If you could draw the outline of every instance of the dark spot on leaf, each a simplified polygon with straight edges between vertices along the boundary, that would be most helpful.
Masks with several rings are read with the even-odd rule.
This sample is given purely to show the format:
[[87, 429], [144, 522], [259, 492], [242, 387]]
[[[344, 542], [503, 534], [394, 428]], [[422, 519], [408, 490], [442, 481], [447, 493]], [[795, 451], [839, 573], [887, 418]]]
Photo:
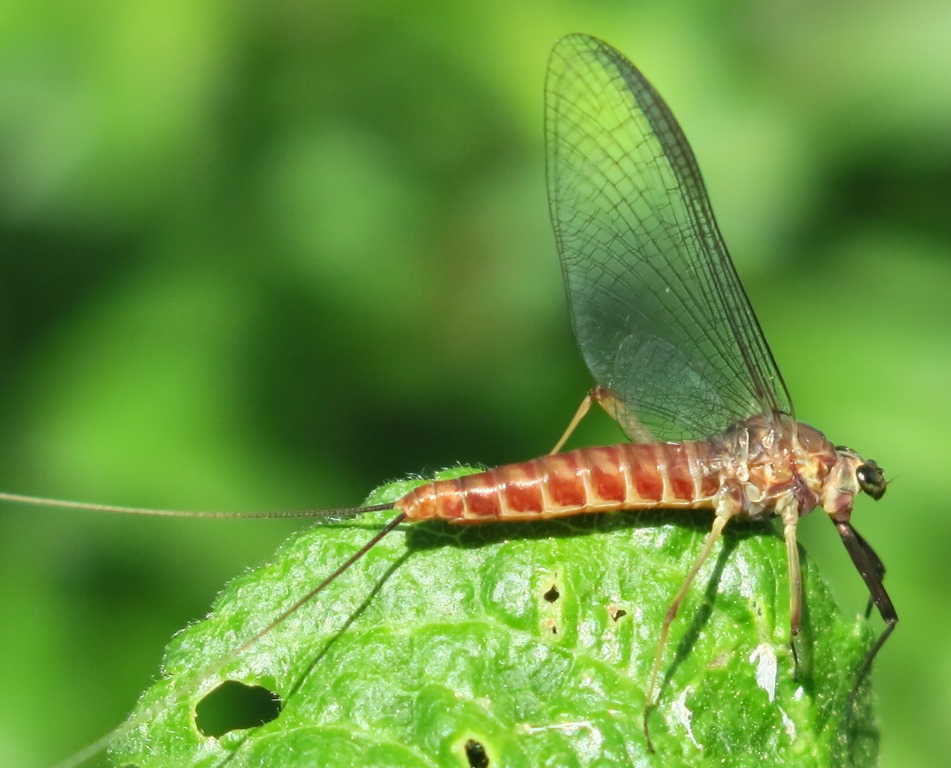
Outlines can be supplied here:
[[232, 731], [260, 726], [275, 719], [280, 713], [282, 706], [281, 698], [272, 691], [260, 686], [251, 686], [235, 681], [226, 681], [202, 699], [195, 708], [195, 724], [203, 735], [218, 738]]
[[469, 739], [465, 745], [465, 752], [470, 768], [487, 768], [490, 764], [485, 748], [481, 743], [473, 739]]
[[616, 622], [621, 618], [627, 615], [627, 611], [618, 607], [614, 605], [610, 605], [608, 608], [608, 612], [611, 619]]
[[553, 585], [548, 591], [544, 593], [543, 597], [547, 602], [552, 603], [556, 602], [559, 598], [560, 594], [555, 585]]

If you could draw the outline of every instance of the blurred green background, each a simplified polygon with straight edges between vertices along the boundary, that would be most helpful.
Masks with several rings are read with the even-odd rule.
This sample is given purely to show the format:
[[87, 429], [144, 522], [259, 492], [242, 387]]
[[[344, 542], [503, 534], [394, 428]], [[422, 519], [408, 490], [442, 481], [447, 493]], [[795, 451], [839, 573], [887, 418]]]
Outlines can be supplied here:
[[[903, 619], [876, 667], [884, 767], [928, 766], [951, 753], [951, 619], [946, 605], [951, 525], [945, 498], [951, 362], [951, 6], [943, 2], [737, 2], [715, 5], [698, 2], [350, 3], [99, 2], [74, 5], [7, 0], [0, 19], [0, 490], [183, 509], [275, 509], [351, 505], [382, 480], [462, 462], [495, 465], [548, 451], [590, 383], [571, 335], [546, 211], [541, 91], [549, 48], [564, 32], [585, 31], [607, 39], [631, 57], [667, 98], [695, 148], [725, 235], [803, 419], [881, 462], [894, 484], [880, 504], [860, 500], [854, 521], [889, 566], [887, 584]], [[297, 524], [123, 518], [4, 505], [0, 510], [0, 765], [48, 765], [119, 723], [158, 668], [162, 647], [176, 628], [202, 615], [225, 579], [264, 559]], [[803, 538], [849, 613], [864, 608], [864, 587], [821, 511], [803, 525]], [[597, 419], [582, 436], [589, 442], [617, 440], [615, 428]]]

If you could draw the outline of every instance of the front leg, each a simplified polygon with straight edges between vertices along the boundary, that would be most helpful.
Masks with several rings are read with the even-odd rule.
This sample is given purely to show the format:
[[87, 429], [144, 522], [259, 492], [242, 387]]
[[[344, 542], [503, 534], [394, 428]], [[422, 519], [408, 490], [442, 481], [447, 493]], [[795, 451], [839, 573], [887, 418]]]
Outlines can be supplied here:
[[850, 709], [864, 680], [869, 673], [874, 659], [898, 623], [897, 612], [883, 584], [885, 568], [881, 560], [864, 538], [859, 535], [848, 521], [834, 521], [845, 547], [869, 590], [871, 599], [877, 607], [886, 626], [868, 652], [858, 673], [849, 698]]

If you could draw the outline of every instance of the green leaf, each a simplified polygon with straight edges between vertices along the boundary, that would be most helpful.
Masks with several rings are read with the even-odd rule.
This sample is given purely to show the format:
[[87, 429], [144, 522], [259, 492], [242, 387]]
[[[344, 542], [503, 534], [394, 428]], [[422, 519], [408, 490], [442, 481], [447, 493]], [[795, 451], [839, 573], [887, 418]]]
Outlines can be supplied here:
[[[218, 663], [309, 590], [364, 543], [394, 512], [384, 512], [306, 530], [282, 545], [273, 562], [234, 580], [223, 592], [209, 618], [178, 633], [167, 650], [162, 679], [146, 692], [110, 753], [115, 765], [145, 768], [193, 766], [447, 766], [772, 765], [823, 766], [848, 763], [850, 740], [856, 766], [876, 763], [878, 743], [867, 685], [848, 719], [845, 704], [870, 638], [863, 621], [845, 620], [809, 559], [803, 555], [804, 625], [797, 647], [801, 661], [797, 676], [789, 641], [785, 544], [771, 525], [733, 525], [702, 571], [674, 623], [661, 668], [664, 681], [649, 723], [656, 754], [648, 754], [642, 728], [645, 693], [665, 612], [709, 529], [711, 514], [674, 512], [589, 515], [542, 524], [500, 524], [463, 527], [432, 523], [401, 526], [313, 600], [224, 666]], [[280, 716], [266, 724], [212, 738], [195, 727], [194, 707], [225, 679], [278, 692], [284, 704]], [[403, 482], [381, 488], [368, 499], [371, 504], [398, 499], [417, 482]]]

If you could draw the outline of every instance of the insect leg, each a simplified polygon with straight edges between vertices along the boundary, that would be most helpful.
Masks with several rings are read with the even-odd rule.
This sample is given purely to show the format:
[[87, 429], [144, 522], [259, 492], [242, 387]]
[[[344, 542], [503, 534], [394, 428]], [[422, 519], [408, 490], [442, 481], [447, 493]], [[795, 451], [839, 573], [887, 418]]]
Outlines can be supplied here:
[[649, 752], [654, 752], [649, 733], [648, 719], [651, 709], [655, 706], [654, 693], [664, 651], [668, 638], [670, 627], [698, 572], [711, 553], [714, 546], [721, 536], [724, 528], [734, 514], [732, 510], [718, 510], [714, 520], [712, 528], [705, 541], [702, 549], [669, 607], [664, 620], [647, 691], [643, 719], [644, 732]]
[[791, 493], [781, 505], [780, 513], [783, 523], [783, 533], [787, 551], [789, 594], [790, 626], [791, 633], [790, 640], [795, 666], [798, 672], [799, 664], [799, 659], [796, 647], [796, 640], [799, 634], [801, 626], [801, 571], [798, 548], [797, 535], [797, 527], [799, 519], [798, 505]]
[[[877, 575], [880, 582], [884, 579], [886, 569], [880, 558], [868, 542], [852, 527], [852, 533], [860, 545], [866, 552]], [[870, 595], [865, 614], [865, 619], [869, 618], [873, 607], [875, 603], [874, 597]]]
[[869, 672], [876, 656], [898, 623], [898, 616], [893, 604], [883, 585], [884, 567], [881, 560], [864, 538], [854, 529], [850, 522], [834, 521], [840, 536], [856, 568], [859, 572], [869, 590], [871, 599], [877, 607], [886, 626], [870, 649], [858, 673], [849, 698], [850, 710], [860, 686]]
[[558, 453], [581, 421], [588, 413], [593, 402], [597, 402], [608, 414], [613, 419], [617, 420], [616, 414], [620, 404], [612, 392], [607, 388], [598, 384], [587, 393], [565, 431], [552, 450], [549, 455]]

